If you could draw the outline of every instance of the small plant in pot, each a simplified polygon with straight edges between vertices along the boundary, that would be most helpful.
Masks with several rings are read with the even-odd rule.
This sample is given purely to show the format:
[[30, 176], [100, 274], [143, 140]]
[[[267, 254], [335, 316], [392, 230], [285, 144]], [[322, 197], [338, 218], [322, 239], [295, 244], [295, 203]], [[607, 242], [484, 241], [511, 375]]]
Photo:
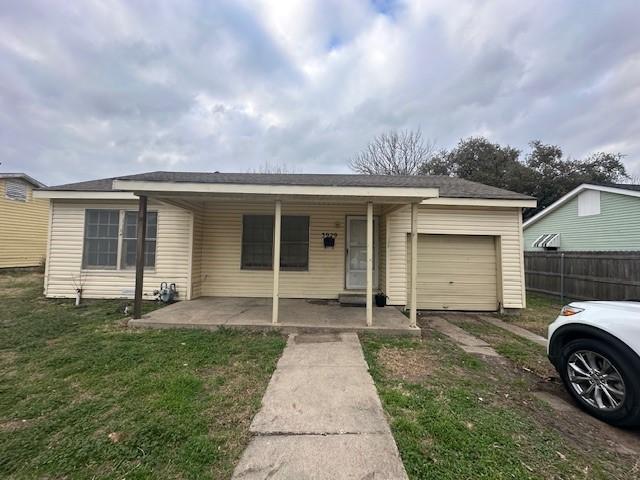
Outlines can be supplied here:
[[386, 305], [387, 297], [384, 293], [380, 292], [378, 292], [375, 296], [375, 302], [377, 307], [385, 307]]

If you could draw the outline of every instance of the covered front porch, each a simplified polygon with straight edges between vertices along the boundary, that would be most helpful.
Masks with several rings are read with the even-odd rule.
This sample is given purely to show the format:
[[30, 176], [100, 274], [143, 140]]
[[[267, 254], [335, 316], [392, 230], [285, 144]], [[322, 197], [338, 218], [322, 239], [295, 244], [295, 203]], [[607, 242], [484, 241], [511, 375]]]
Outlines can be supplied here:
[[202, 297], [193, 300], [176, 303], [130, 321], [129, 325], [133, 327], [168, 328], [194, 328], [214, 330], [220, 328], [237, 328], [261, 330], [277, 330], [285, 333], [300, 332], [334, 333], [345, 332], [366, 332], [395, 335], [420, 336], [420, 329], [412, 325], [409, 319], [396, 306], [373, 307], [372, 312], [373, 321], [367, 327], [366, 316], [366, 308], [341, 305], [335, 300], [295, 299], [279, 299], [278, 323], [272, 322], [273, 303], [271, 298], [210, 297]]
[[[418, 205], [423, 199], [438, 197], [436, 188], [363, 187], [193, 184], [160, 181], [144, 182], [117, 180], [114, 187], [132, 191], [139, 199], [134, 318], [133, 326], [146, 324], [141, 317], [144, 272], [143, 263], [148, 200], [183, 209], [191, 215], [189, 258], [189, 289], [185, 298], [195, 303], [165, 309], [154, 318], [167, 317], [163, 325], [189, 323], [218, 326], [236, 323], [280, 329], [297, 326], [338, 329], [389, 329], [404, 325], [416, 332], [416, 301], [417, 223]], [[380, 225], [389, 213], [407, 206], [411, 213], [408, 295], [406, 304], [409, 320], [396, 308], [375, 307], [374, 292], [384, 292], [380, 272], [385, 269], [386, 247], [379, 237]], [[331, 301], [346, 293], [360, 293], [363, 297], [364, 308], [347, 308]], [[229, 297], [244, 297], [236, 302]], [[329, 235], [332, 243], [323, 242]]]

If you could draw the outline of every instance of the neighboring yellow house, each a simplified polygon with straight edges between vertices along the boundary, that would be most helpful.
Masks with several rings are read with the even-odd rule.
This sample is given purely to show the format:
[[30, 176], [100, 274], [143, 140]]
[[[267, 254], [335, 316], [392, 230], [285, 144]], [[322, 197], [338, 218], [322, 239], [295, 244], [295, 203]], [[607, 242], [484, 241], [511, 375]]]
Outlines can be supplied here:
[[0, 173], [0, 268], [29, 267], [39, 266], [46, 256], [49, 209], [49, 199], [34, 198], [33, 193], [34, 188], [46, 187], [43, 184], [23, 173]]
[[521, 210], [536, 205], [532, 197], [455, 178], [434, 176], [399, 176], [154, 172], [145, 174], [50, 187], [37, 194], [52, 201], [52, 217], [45, 286], [46, 297], [75, 297], [75, 285], [81, 284], [83, 298], [133, 298], [135, 283], [136, 219], [139, 195], [148, 198], [145, 266], [142, 295], [149, 299], [162, 282], [175, 283], [181, 300], [190, 300], [201, 296], [335, 299], [352, 293], [365, 294], [370, 305], [371, 292], [384, 291], [391, 305], [408, 306], [415, 287], [414, 309], [490, 311], [525, 308]]

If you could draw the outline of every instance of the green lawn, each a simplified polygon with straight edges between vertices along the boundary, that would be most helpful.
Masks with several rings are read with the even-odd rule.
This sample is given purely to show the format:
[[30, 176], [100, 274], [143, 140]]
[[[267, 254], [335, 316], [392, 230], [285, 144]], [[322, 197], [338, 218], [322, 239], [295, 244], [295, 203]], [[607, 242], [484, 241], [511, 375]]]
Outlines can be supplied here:
[[[435, 331], [427, 330], [422, 340], [405, 340], [376, 337], [363, 338], [364, 351], [409, 477], [413, 479], [459, 480], [464, 479], [624, 479], [636, 467], [636, 455], [621, 455], [603, 438], [583, 425], [581, 420], [571, 414], [564, 414], [562, 420], [545, 404], [530, 395], [536, 381], [509, 364], [467, 354]], [[583, 435], [576, 435], [576, 425], [585, 430]]]
[[129, 330], [124, 324], [121, 301], [89, 301], [78, 309], [69, 300], [47, 300], [41, 297], [42, 276], [37, 273], [0, 273], [1, 308], [0, 314], [0, 478], [228, 478], [249, 438], [248, 424], [260, 405], [260, 401], [285, 342], [282, 336], [231, 332]]

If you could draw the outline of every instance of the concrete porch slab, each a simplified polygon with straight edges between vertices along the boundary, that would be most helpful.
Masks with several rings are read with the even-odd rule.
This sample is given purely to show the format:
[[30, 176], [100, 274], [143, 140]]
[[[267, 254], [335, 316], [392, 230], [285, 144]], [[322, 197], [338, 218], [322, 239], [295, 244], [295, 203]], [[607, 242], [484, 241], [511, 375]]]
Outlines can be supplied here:
[[364, 308], [341, 306], [336, 300], [280, 299], [279, 323], [275, 326], [271, 322], [271, 299], [264, 298], [214, 297], [202, 297], [194, 300], [178, 302], [145, 315], [140, 319], [129, 320], [129, 327], [165, 328], [191, 328], [215, 330], [222, 327], [258, 330], [276, 330], [285, 333], [316, 333], [369, 332], [397, 335], [420, 336], [420, 329], [410, 327], [408, 318], [396, 307], [374, 307], [373, 326], [366, 327], [366, 313]]

